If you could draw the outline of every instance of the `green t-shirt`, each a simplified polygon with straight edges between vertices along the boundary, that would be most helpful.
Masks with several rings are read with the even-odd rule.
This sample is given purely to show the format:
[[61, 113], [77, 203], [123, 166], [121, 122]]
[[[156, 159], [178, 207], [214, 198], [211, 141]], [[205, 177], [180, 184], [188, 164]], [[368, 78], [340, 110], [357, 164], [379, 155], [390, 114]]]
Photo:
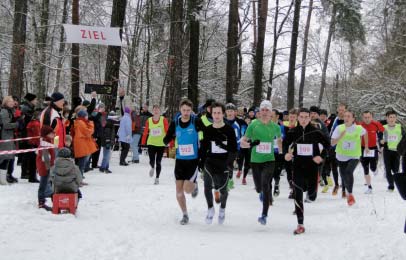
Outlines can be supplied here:
[[251, 149], [251, 162], [256, 163], [261, 163], [275, 160], [274, 155], [274, 145], [276, 145], [276, 139], [281, 137], [281, 131], [280, 126], [271, 121], [267, 124], [263, 124], [260, 120], [254, 120], [248, 127], [246, 131], [245, 136], [249, 139], [253, 140], [253, 141], [257, 140], [261, 141], [259, 145], [255, 146]]

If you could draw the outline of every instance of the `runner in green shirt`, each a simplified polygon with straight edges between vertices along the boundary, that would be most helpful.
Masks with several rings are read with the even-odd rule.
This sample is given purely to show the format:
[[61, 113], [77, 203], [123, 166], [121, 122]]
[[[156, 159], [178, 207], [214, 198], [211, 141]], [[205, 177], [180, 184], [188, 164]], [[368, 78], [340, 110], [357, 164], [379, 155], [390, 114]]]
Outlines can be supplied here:
[[263, 225], [266, 225], [267, 216], [270, 203], [272, 200], [270, 185], [273, 175], [275, 167], [274, 146], [277, 145], [281, 154], [282, 152], [281, 130], [278, 125], [271, 121], [272, 105], [270, 101], [264, 100], [260, 105], [260, 117], [249, 125], [245, 134], [241, 141], [241, 148], [251, 148], [251, 163], [256, 191], [260, 194], [260, 199], [263, 204], [262, 215], [258, 218], [258, 222]]

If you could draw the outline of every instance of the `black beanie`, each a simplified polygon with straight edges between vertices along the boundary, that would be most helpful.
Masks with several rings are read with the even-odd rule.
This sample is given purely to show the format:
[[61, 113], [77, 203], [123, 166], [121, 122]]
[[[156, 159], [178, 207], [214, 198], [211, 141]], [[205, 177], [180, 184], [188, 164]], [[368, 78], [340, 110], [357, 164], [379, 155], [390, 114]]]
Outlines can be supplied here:
[[309, 110], [311, 111], [309, 112], [314, 112], [320, 115], [320, 111], [319, 107], [315, 106], [311, 106]]
[[31, 93], [27, 93], [24, 97], [24, 99], [28, 101], [29, 102], [30, 102], [37, 98], [37, 97], [36, 95]]
[[71, 153], [70, 149], [63, 147], [65, 148], [61, 148], [58, 152], [57, 157], [64, 158], [70, 158], [71, 154]]
[[64, 95], [59, 92], [54, 92], [51, 96], [53, 102], [56, 102], [60, 100], [64, 99]]

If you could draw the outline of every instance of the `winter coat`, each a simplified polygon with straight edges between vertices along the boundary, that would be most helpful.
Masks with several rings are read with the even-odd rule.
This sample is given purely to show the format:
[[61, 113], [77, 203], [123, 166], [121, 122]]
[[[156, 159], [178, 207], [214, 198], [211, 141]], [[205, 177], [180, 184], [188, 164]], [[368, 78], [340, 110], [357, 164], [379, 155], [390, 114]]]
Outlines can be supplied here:
[[138, 116], [136, 111], [132, 111], [131, 113], [132, 127], [132, 134], [138, 134], [142, 135], [143, 131], [143, 127], [145, 126], [145, 121], [146, 121], [145, 117], [143, 117], [139, 115]]
[[103, 133], [101, 137], [101, 146], [105, 147], [105, 148], [109, 149], [114, 145], [115, 137], [115, 127], [114, 125], [116, 121], [111, 118], [113, 117], [108, 117], [106, 121], [106, 123], [103, 129]]
[[103, 129], [102, 122], [104, 116], [102, 113], [95, 111], [93, 112], [92, 112], [90, 120], [94, 122], [94, 130], [93, 137], [97, 139], [99, 139], [102, 137], [103, 133]]
[[53, 189], [54, 193], [77, 193], [79, 189], [79, 186], [82, 181], [82, 176], [78, 167], [75, 165], [73, 160], [69, 158], [62, 158], [58, 157], [55, 161], [55, 164], [51, 171], [51, 177], [53, 181]]
[[[14, 109], [12, 108], [2, 108], [0, 112], [1, 138], [1, 140], [6, 140], [15, 138], [14, 137], [14, 132], [17, 127], [17, 124], [14, 117]], [[15, 142], [3, 142], [5, 143], [0, 143], [0, 151], [16, 150]], [[14, 159], [14, 155], [0, 155], [0, 163], [4, 160]]]
[[[55, 158], [55, 149], [46, 149], [44, 150], [40, 150], [37, 152], [36, 161], [36, 165], [38, 172], [39, 176], [47, 176], [49, 172], [49, 171], [54, 164]], [[54, 146], [51, 142], [52, 140], [41, 139], [40, 144], [40, 149], [41, 147], [45, 147]]]
[[74, 154], [75, 158], [79, 158], [87, 156], [92, 154], [99, 149], [98, 148], [92, 136], [94, 130], [94, 126], [93, 122], [82, 118], [77, 118], [74, 123], [74, 129], [73, 144]]
[[42, 111], [40, 119], [41, 126], [46, 125], [50, 126], [54, 129], [55, 135], [55, 137], [58, 137], [58, 148], [61, 148], [65, 146], [65, 139], [66, 133], [65, 126], [63, 122], [62, 117], [60, 113], [61, 110], [51, 103], [50, 106], [49, 106]]
[[119, 141], [122, 142], [127, 143], [131, 143], [132, 139], [132, 124], [131, 117], [129, 113], [125, 113], [123, 117], [121, 118], [120, 122], [120, 126], [118, 132]]
[[[33, 119], [35, 120], [30, 121], [26, 127], [27, 137], [36, 137], [40, 136], [40, 123], [38, 119]], [[27, 141], [27, 142], [30, 147], [30, 148], [37, 147], [38, 147], [40, 143], [40, 139], [38, 138], [34, 138], [36, 139], [31, 139]]]

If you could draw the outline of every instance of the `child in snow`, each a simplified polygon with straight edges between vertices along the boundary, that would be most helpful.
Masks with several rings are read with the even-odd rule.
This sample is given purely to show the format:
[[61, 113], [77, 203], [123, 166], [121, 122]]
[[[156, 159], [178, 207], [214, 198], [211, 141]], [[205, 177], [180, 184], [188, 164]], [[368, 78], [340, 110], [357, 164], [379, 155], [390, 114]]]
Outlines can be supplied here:
[[[52, 197], [52, 192], [49, 181], [50, 172], [50, 168], [54, 165], [55, 156], [55, 152], [53, 148], [49, 149], [39, 150], [36, 157], [36, 165], [40, 179], [38, 193], [38, 207], [43, 208], [50, 212], [51, 208], [45, 204], [46, 200], [46, 197]], [[55, 134], [51, 126], [44, 125], [41, 129], [41, 136], [39, 149], [40, 148], [54, 147], [53, 141]]]
[[53, 193], [78, 193], [78, 197], [81, 198], [81, 193], [79, 189], [80, 185], [82, 181], [82, 176], [78, 166], [75, 165], [74, 161], [71, 156], [71, 150], [65, 147], [59, 150], [55, 162], [55, 164], [51, 171], [53, 187]]

